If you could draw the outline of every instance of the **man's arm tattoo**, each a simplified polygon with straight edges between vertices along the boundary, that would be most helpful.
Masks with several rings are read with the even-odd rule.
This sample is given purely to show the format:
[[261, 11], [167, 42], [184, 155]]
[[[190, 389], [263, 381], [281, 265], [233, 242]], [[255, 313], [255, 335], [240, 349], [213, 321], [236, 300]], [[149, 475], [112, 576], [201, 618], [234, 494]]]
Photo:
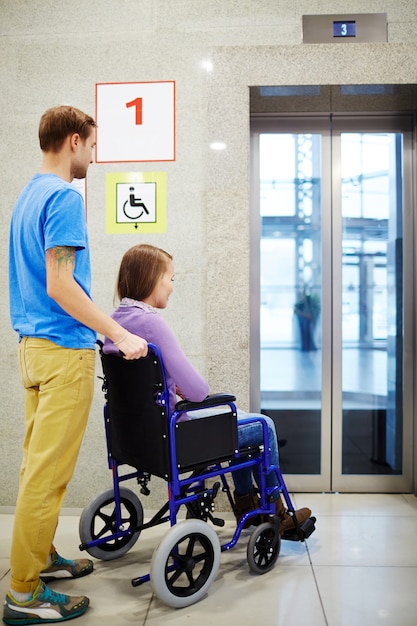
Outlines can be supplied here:
[[68, 268], [68, 265], [74, 267], [75, 263], [75, 248], [66, 246], [58, 246], [47, 250], [46, 257], [47, 262], [48, 266], [55, 270], [59, 273], [60, 268], [64, 265]]

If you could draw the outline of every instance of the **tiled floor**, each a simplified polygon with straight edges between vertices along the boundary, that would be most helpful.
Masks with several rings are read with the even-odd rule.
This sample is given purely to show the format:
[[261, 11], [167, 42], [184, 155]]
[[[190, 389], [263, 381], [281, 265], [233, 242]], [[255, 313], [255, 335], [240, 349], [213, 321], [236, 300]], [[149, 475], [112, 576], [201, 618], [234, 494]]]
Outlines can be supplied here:
[[[183, 609], [170, 609], [153, 595], [151, 583], [133, 589], [130, 582], [132, 578], [149, 571], [149, 563], [159, 540], [169, 530], [167, 525], [144, 531], [135, 546], [123, 557], [115, 561], [96, 561], [93, 575], [74, 581], [62, 581], [51, 586], [63, 592], [89, 595], [91, 603], [87, 613], [75, 621], [79, 626], [170, 625], [221, 626], [234, 623], [243, 626], [257, 624], [268, 626], [350, 626], [356, 624], [371, 626], [414, 626], [417, 622], [417, 500], [413, 495], [296, 494], [293, 498], [297, 506], [310, 506], [317, 518], [316, 530], [306, 543], [282, 542], [281, 553], [273, 570], [263, 575], [255, 575], [249, 571], [246, 556], [246, 546], [251, 530], [244, 530], [235, 548], [222, 555], [218, 574], [206, 596], [198, 603]], [[57, 546], [63, 555], [74, 558], [78, 552], [78, 512], [70, 511], [61, 516], [56, 539]], [[10, 538], [13, 516], [0, 510], [0, 592], [3, 598], [8, 586]], [[226, 526], [217, 531], [224, 543], [234, 531], [230, 515], [226, 514]]]

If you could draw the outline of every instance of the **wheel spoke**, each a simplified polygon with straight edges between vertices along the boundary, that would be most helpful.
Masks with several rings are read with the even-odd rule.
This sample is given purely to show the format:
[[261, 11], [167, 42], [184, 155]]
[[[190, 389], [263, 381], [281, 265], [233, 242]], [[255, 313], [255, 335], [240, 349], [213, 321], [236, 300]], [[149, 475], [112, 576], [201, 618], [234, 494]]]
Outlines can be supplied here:
[[98, 511], [97, 513], [97, 517], [101, 519], [104, 523], [106, 528], [111, 528], [114, 522], [115, 516], [114, 510], [113, 512], [110, 516], [106, 514], [102, 511]]
[[184, 572], [184, 568], [182, 568], [178, 567], [178, 568], [172, 571], [170, 576], [169, 577], [169, 582], [171, 586], [172, 587], [173, 587], [176, 581], [181, 577]]
[[205, 549], [205, 551], [193, 557], [196, 564], [206, 560], [209, 555], [209, 554]]
[[[97, 518], [101, 520], [104, 523], [102, 528], [96, 536], [96, 538], [101, 538], [104, 534], [108, 533], [112, 533], [115, 526], [115, 510], [114, 508], [110, 516], [102, 510], [97, 511]], [[94, 525], [94, 517], [92, 521]], [[107, 506], [108, 502], [104, 505]]]
[[182, 560], [183, 562], [185, 557], [178, 552], [178, 545], [174, 545], [176, 546], [173, 546], [169, 553], [168, 557], [171, 558], [174, 563]]
[[194, 536], [190, 536], [189, 538], [187, 547], [185, 553], [186, 557], [192, 557], [196, 540], [196, 537]]
[[192, 571], [186, 571], [186, 575], [188, 579], [189, 585], [189, 589], [192, 590], [196, 588], [196, 586]]

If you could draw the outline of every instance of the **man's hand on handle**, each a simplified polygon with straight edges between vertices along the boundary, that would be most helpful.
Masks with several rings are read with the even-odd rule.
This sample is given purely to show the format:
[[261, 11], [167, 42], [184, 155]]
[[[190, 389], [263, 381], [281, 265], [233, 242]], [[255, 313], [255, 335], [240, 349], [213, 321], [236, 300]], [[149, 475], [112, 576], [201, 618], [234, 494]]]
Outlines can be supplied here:
[[125, 359], [130, 360], [138, 359], [147, 355], [148, 351], [148, 346], [147, 341], [140, 337], [127, 331], [120, 341], [114, 343], [116, 344]]

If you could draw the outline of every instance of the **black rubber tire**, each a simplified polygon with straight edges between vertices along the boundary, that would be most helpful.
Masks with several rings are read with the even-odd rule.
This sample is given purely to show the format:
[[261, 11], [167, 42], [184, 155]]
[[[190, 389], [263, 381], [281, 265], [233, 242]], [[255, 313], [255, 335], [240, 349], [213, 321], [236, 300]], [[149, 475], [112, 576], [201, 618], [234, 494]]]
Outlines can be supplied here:
[[247, 548], [247, 558], [250, 569], [257, 574], [263, 574], [272, 569], [279, 555], [281, 544], [279, 532], [279, 528], [271, 522], [265, 522], [256, 527], [250, 537]]
[[[97, 496], [87, 504], [81, 515], [79, 525], [79, 533], [82, 544], [87, 544], [93, 541], [116, 533], [116, 506], [113, 488], [109, 489]], [[130, 534], [93, 547], [87, 547], [86, 551], [93, 557], [103, 560], [112, 560], [118, 558], [128, 552], [138, 539], [141, 531], [137, 531]], [[121, 488], [120, 493], [122, 526], [124, 531], [143, 524], [143, 508], [138, 496], [127, 488]]]

